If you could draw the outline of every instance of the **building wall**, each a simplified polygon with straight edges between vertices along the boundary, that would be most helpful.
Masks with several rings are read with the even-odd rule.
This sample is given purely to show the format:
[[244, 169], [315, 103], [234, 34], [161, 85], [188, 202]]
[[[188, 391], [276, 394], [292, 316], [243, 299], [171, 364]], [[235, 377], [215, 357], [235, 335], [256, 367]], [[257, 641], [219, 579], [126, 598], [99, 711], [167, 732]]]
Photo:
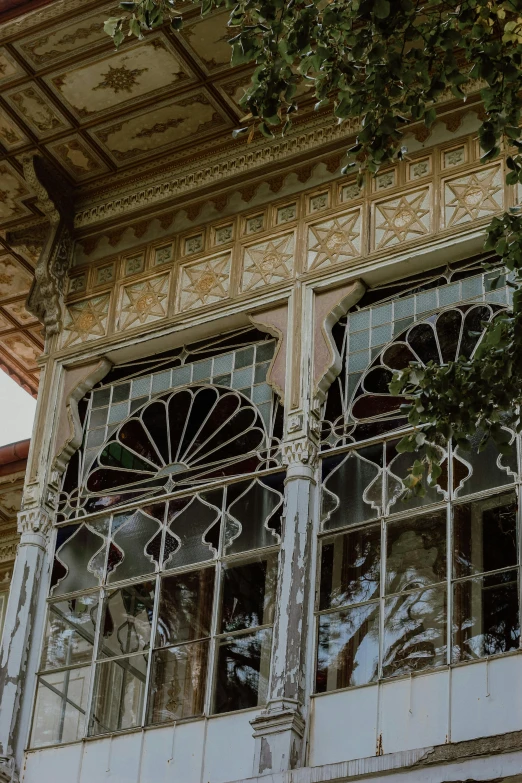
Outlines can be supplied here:
[[[320, 416], [331, 384], [344, 368], [331, 330], [368, 291], [406, 276], [475, 255], [481, 247], [483, 228], [492, 215], [515, 201], [515, 194], [503, 184], [503, 162], [479, 166], [477, 138], [464, 126], [434, 147], [427, 145], [407, 161], [367, 182], [363, 191], [339, 177], [296, 195], [280, 191], [264, 204], [219, 221], [210, 220], [172, 236], [159, 232], [149, 241], [109, 253], [100, 231], [97, 259], [89, 264], [84, 244], [68, 277], [62, 332], [48, 338], [20, 524], [22, 542], [12, 583], [21, 601], [10, 604], [2, 650], [0, 756], [14, 760], [24, 783], [46, 783], [57, 778], [81, 783], [171, 781], [183, 783], [222, 783], [265, 775], [278, 783], [291, 768], [318, 768], [307, 780], [342, 779], [339, 763], [384, 756], [383, 765], [411, 766], [426, 749], [522, 730], [519, 687], [521, 659], [518, 651], [356, 687], [312, 695], [315, 663], [314, 591], [317, 577], [317, 535], [320, 523], [319, 466]], [[252, 325], [277, 339], [279, 349], [269, 371], [269, 386], [286, 409], [281, 457], [287, 473], [278, 601], [273, 647], [269, 707], [173, 722], [163, 727], [144, 727], [46, 748], [28, 749], [56, 530], [66, 522], [60, 502], [61, 477], [83, 438], [80, 404], [112, 368]], [[461, 779], [446, 771], [425, 780], [467, 779], [468, 773], [460, 768]], [[491, 302], [495, 298], [474, 293], [463, 298]], [[510, 768], [514, 775], [522, 770], [518, 756]], [[478, 779], [489, 780], [487, 764]]]

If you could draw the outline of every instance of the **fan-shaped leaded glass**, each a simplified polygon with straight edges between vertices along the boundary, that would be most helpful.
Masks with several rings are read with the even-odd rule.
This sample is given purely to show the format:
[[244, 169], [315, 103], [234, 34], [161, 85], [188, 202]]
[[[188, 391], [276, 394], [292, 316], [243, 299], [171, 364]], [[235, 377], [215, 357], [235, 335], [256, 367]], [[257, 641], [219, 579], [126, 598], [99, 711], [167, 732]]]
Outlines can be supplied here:
[[268, 370], [275, 353], [276, 341], [251, 328], [213, 340], [177, 349], [166, 354], [116, 367], [89, 395], [84, 418], [84, 440], [81, 448], [71, 460], [64, 478], [59, 508], [58, 521], [99, 511], [128, 502], [189, 487], [198, 484], [277, 467], [279, 463], [279, 440], [282, 429], [282, 410], [267, 381]]

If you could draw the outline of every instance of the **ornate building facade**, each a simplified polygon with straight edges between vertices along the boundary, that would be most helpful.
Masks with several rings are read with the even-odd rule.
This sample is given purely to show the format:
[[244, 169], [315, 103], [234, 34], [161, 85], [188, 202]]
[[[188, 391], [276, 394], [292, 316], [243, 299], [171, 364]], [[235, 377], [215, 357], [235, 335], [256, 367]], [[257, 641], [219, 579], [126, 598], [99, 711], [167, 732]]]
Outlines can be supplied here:
[[0, 780], [46, 783], [175, 783], [378, 781], [521, 781], [520, 492], [520, 438], [507, 430], [511, 453], [467, 453], [449, 443], [439, 483], [422, 498], [401, 499], [410, 458], [395, 448], [406, 423], [388, 385], [393, 371], [413, 361], [442, 363], [475, 352], [484, 323], [511, 304], [509, 281], [502, 270], [482, 268], [484, 228], [493, 215], [517, 202], [517, 192], [504, 184], [504, 158], [482, 166], [476, 132], [482, 109], [473, 93], [463, 109], [449, 95], [431, 132], [413, 125], [407, 133], [408, 158], [359, 186], [338, 172], [357, 127], [336, 124], [302, 96], [303, 116], [285, 139], [232, 140], [231, 131], [241, 116], [237, 101], [249, 77], [248, 67], [230, 68], [225, 13], [201, 20], [197, 6], [187, 2], [182, 33], [161, 31], [115, 52], [102, 27], [113, 6], [84, 0], [55, 0], [31, 10], [22, 5], [0, 27], [0, 354], [3, 367], [38, 396], [0, 657]]

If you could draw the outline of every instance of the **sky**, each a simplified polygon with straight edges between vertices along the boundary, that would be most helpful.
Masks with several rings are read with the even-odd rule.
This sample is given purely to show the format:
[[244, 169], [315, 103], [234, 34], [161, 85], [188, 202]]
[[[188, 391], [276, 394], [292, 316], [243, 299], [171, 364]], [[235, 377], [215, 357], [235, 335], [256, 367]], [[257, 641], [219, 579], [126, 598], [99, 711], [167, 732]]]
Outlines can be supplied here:
[[31, 434], [36, 405], [36, 400], [24, 390], [4, 372], [0, 370], [0, 446], [29, 438]]

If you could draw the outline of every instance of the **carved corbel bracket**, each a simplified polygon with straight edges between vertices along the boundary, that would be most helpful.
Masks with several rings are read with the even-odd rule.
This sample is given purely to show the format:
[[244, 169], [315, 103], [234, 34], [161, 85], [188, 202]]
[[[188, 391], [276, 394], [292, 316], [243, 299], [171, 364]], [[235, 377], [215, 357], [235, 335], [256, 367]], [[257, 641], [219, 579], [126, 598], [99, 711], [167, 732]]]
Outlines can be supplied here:
[[40, 320], [44, 327], [46, 336], [58, 333], [61, 328], [62, 313], [61, 308], [61, 301], [66, 273], [70, 265], [73, 247], [73, 201], [71, 189], [47, 160], [37, 154], [23, 156], [22, 161], [25, 180], [36, 195], [37, 199], [36, 203], [47, 219], [47, 232], [44, 237], [41, 226], [29, 228], [22, 232], [7, 233], [7, 239], [14, 245], [33, 246], [41, 244], [41, 250], [35, 269], [35, 279], [29, 294], [26, 305], [27, 309]]
[[269, 309], [253, 314], [249, 316], [251, 323], [260, 330], [274, 336], [278, 340], [275, 353], [267, 373], [267, 381], [283, 404], [285, 397], [287, 344], [288, 328], [288, 301], [283, 304], [279, 304]]
[[76, 367], [66, 368], [58, 421], [53, 463], [52, 464], [52, 475], [55, 479], [53, 483], [57, 484], [70, 459], [81, 444], [83, 431], [78, 412], [78, 403], [93, 386], [104, 377], [112, 367], [112, 363], [105, 358]]
[[341, 371], [341, 358], [332, 335], [332, 328], [365, 293], [366, 287], [361, 280], [355, 280], [339, 288], [316, 293], [314, 307], [314, 345], [313, 368], [313, 388], [314, 408], [319, 408], [325, 400], [327, 392], [332, 383]]

